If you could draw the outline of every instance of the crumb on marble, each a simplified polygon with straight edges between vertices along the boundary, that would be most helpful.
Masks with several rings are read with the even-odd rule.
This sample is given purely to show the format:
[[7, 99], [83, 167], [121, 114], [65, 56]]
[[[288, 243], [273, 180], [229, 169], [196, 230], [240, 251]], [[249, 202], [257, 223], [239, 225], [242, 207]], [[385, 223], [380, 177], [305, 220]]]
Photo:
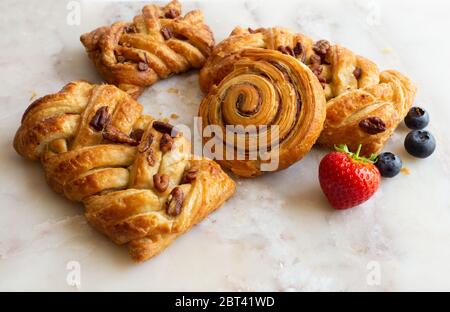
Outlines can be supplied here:
[[179, 115], [175, 114], [177, 113], [172, 113], [170, 116], [170, 118], [175, 119], [175, 120], [179, 118]]
[[177, 94], [177, 95], [180, 94], [180, 90], [176, 88], [172, 87], [168, 88], [167, 91], [168, 93]]
[[29, 101], [33, 101], [35, 98], [36, 100], [37, 94], [35, 91], [32, 91], [32, 93], [29, 99]]
[[393, 49], [389, 47], [386, 47], [382, 49], [382, 53], [387, 54], [389, 54], [393, 52]]
[[403, 174], [408, 175], [410, 174], [410, 169], [408, 167], [404, 167], [400, 170]]

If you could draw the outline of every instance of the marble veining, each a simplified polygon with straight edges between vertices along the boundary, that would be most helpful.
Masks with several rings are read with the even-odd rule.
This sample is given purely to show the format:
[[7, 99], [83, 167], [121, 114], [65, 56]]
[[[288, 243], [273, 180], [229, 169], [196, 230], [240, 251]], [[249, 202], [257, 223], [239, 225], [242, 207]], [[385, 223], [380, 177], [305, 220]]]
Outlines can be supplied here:
[[[403, 140], [408, 131], [402, 124], [385, 148], [401, 155], [410, 172], [391, 180], [383, 180], [380, 189], [370, 201], [355, 209], [339, 212], [329, 207], [320, 190], [317, 177], [318, 163], [326, 151], [316, 148], [301, 161], [286, 170], [251, 180], [238, 180], [237, 194], [220, 209], [177, 241], [161, 255], [143, 264], [132, 264], [124, 248], [117, 247], [89, 226], [82, 215], [82, 207], [55, 194], [46, 186], [40, 165], [21, 159], [12, 148], [12, 140], [23, 112], [32, 99], [58, 90], [70, 80], [79, 79], [101, 82], [79, 42], [79, 35], [96, 27], [119, 19], [130, 20], [144, 2], [81, 1], [81, 24], [72, 26], [66, 23], [68, 1], [46, 0], [39, 1], [3, 0], [0, 4], [1, 17], [0, 62], [2, 80], [0, 91], [0, 290], [50, 290], [73, 291], [104, 290], [249, 290], [301, 291], [352, 290], [450, 290], [450, 215], [449, 192], [450, 186], [449, 131], [450, 101], [445, 78], [450, 67], [450, 44], [443, 39], [443, 30], [450, 27], [447, 15], [449, 4], [438, 0], [423, 1], [319, 0], [184, 1], [185, 10], [201, 8], [218, 41], [226, 37], [235, 25], [257, 27], [278, 25], [343, 44], [376, 62], [381, 69], [395, 68], [408, 74], [419, 86], [416, 104], [428, 108], [432, 120], [429, 129], [437, 136], [438, 148], [434, 155], [427, 160], [415, 160], [404, 151]], [[147, 89], [140, 99], [147, 113], [192, 127], [201, 96], [195, 71], [158, 83]], [[67, 284], [68, 265], [72, 260], [80, 264], [81, 283], [79, 288]], [[379, 269], [380, 280], [376, 283], [367, 282], [375, 266]]]

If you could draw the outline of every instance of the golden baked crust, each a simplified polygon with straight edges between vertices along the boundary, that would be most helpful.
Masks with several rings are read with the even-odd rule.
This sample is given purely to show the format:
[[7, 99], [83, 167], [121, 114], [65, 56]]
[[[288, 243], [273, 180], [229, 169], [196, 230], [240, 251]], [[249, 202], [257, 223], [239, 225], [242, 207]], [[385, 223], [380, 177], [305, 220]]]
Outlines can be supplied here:
[[132, 258], [137, 261], [146, 260], [160, 252], [176, 238], [217, 208], [234, 193], [235, 183], [222, 170], [219, 165], [209, 159], [196, 159], [191, 155], [189, 142], [168, 124], [158, 121], [147, 115], [141, 115], [143, 108], [126, 93], [111, 85], [93, 85], [79, 80], [68, 84], [60, 92], [40, 98], [30, 105], [24, 114], [21, 125], [16, 134], [14, 144], [16, 151], [25, 158], [42, 162], [49, 185], [56, 191], [71, 200], [84, 203], [86, 217], [91, 224], [118, 244], [127, 244]]
[[369, 155], [373, 153], [378, 154], [383, 148], [386, 142], [406, 115], [412, 104], [416, 90], [411, 81], [397, 71], [391, 70], [380, 72], [380, 83], [343, 93], [327, 102], [327, 117], [324, 128], [318, 141], [319, 144], [330, 147], [339, 144], [347, 144], [351, 150], [356, 150], [359, 144], [362, 144], [361, 154], [365, 155]]
[[251, 48], [258, 48], [278, 51], [296, 58], [308, 66], [315, 75], [322, 85], [327, 100], [328, 111], [323, 131], [317, 143], [331, 147], [336, 144], [347, 144], [354, 150], [359, 143], [363, 144], [362, 154], [379, 153], [387, 140], [404, 117], [412, 104], [415, 94], [416, 88], [408, 78], [395, 71], [385, 71], [380, 73], [376, 65], [366, 58], [356, 55], [351, 51], [339, 45], [331, 45], [328, 41], [322, 40], [316, 42], [303, 34], [295, 34], [284, 28], [262, 28], [255, 30], [237, 27], [228, 38], [217, 45], [200, 72], [199, 82], [203, 92], [208, 93], [214, 84], [218, 84], [225, 76], [231, 72], [236, 61], [242, 58], [242, 51]]
[[214, 45], [213, 35], [209, 27], [204, 24], [202, 11], [196, 10], [192, 11], [181, 17], [181, 5], [177, 0], [173, 0], [163, 8], [156, 5], [147, 5], [143, 7], [142, 13], [134, 18], [133, 23], [117, 22], [112, 25], [98, 28], [89, 33], [82, 35], [80, 39], [100, 74], [110, 83], [116, 85], [136, 98], [140, 95], [145, 87], [151, 85], [160, 79], [184, 72], [192, 68], [201, 68], [204, 64]]
[[[223, 154], [215, 157], [220, 164], [230, 169], [239, 176], [250, 177], [258, 176], [266, 171], [274, 171], [284, 169], [302, 158], [311, 148], [316, 141], [322, 129], [326, 114], [326, 101], [320, 83], [306, 66], [294, 58], [274, 50], [262, 49], [246, 49], [240, 53], [239, 58], [233, 65], [233, 69], [217, 86], [213, 86], [208, 94], [200, 104], [199, 115], [202, 119], [203, 130], [210, 125], [220, 125], [222, 136], [216, 135], [214, 140], [222, 146]], [[249, 131], [245, 133], [227, 128], [231, 125], [242, 126]], [[262, 165], [275, 164], [279, 163], [274, 167], [263, 169]], [[264, 126], [256, 129], [252, 132], [251, 126]], [[232, 155], [227, 153], [228, 146], [233, 150]], [[205, 143], [210, 140], [207, 136], [203, 136]], [[238, 143], [246, 141], [245, 145]], [[232, 136], [233, 142], [229, 141]]]

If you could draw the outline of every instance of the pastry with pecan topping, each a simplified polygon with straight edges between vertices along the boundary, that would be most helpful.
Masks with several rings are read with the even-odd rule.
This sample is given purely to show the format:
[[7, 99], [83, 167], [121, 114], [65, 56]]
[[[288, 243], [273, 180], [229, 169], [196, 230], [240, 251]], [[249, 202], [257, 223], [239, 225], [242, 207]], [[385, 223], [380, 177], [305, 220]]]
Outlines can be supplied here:
[[327, 116], [322, 134], [318, 140], [320, 144], [331, 147], [337, 144], [346, 144], [351, 149], [356, 150], [359, 144], [363, 145], [361, 154], [367, 155], [379, 152], [395, 129], [405, 116], [412, 104], [415, 95], [416, 89], [412, 82], [405, 76], [394, 70], [379, 72], [378, 67], [371, 61], [355, 54], [348, 49], [339, 45], [334, 45], [325, 40], [316, 41], [304, 35], [293, 33], [283, 28], [260, 28], [255, 30], [236, 27], [229, 37], [217, 45], [200, 72], [200, 86], [205, 93], [211, 92], [214, 85], [219, 85], [233, 70], [237, 62], [245, 57], [245, 50], [255, 48], [276, 51], [298, 60], [307, 65], [321, 85], [327, 101]]
[[116, 243], [128, 245], [132, 258], [137, 261], [149, 259], [167, 247], [175, 238], [184, 233], [218, 207], [234, 193], [235, 183], [221, 169], [219, 165], [208, 159], [194, 160], [190, 152], [190, 143], [169, 124], [154, 120], [150, 115], [142, 115], [142, 106], [123, 91], [112, 85], [93, 85], [79, 80], [68, 84], [60, 92], [43, 97], [31, 104], [24, 114], [21, 125], [14, 138], [14, 147], [19, 154], [30, 160], [40, 160], [44, 168], [47, 182], [57, 192], [74, 201], [84, 203], [85, 215], [90, 223]]
[[204, 24], [202, 11], [196, 10], [192, 11], [183, 16], [181, 14], [181, 6], [178, 0], [174, 0], [165, 6], [149, 5], [144, 6], [140, 15], [134, 17], [133, 22], [117, 22], [109, 26], [101, 27], [83, 35], [80, 39], [98, 71], [109, 83], [114, 84], [126, 91], [135, 98], [139, 96], [145, 87], [153, 84], [160, 79], [166, 78], [172, 75], [182, 73], [192, 68], [202, 68], [214, 45], [213, 35], [209, 27]]

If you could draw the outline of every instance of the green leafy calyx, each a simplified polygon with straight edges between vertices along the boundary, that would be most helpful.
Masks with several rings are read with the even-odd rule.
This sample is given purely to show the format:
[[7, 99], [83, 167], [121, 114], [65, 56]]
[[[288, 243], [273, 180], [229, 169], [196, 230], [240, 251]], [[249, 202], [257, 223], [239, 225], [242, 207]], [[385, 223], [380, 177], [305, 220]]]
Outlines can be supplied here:
[[371, 154], [370, 158], [364, 157], [359, 155], [363, 144], [359, 144], [358, 148], [356, 152], [356, 153], [351, 152], [345, 144], [341, 144], [337, 146], [335, 144], [335, 150], [338, 152], [346, 153], [349, 157], [356, 161], [365, 162], [373, 164], [375, 161], [376, 163], [377, 155], [375, 154]]

